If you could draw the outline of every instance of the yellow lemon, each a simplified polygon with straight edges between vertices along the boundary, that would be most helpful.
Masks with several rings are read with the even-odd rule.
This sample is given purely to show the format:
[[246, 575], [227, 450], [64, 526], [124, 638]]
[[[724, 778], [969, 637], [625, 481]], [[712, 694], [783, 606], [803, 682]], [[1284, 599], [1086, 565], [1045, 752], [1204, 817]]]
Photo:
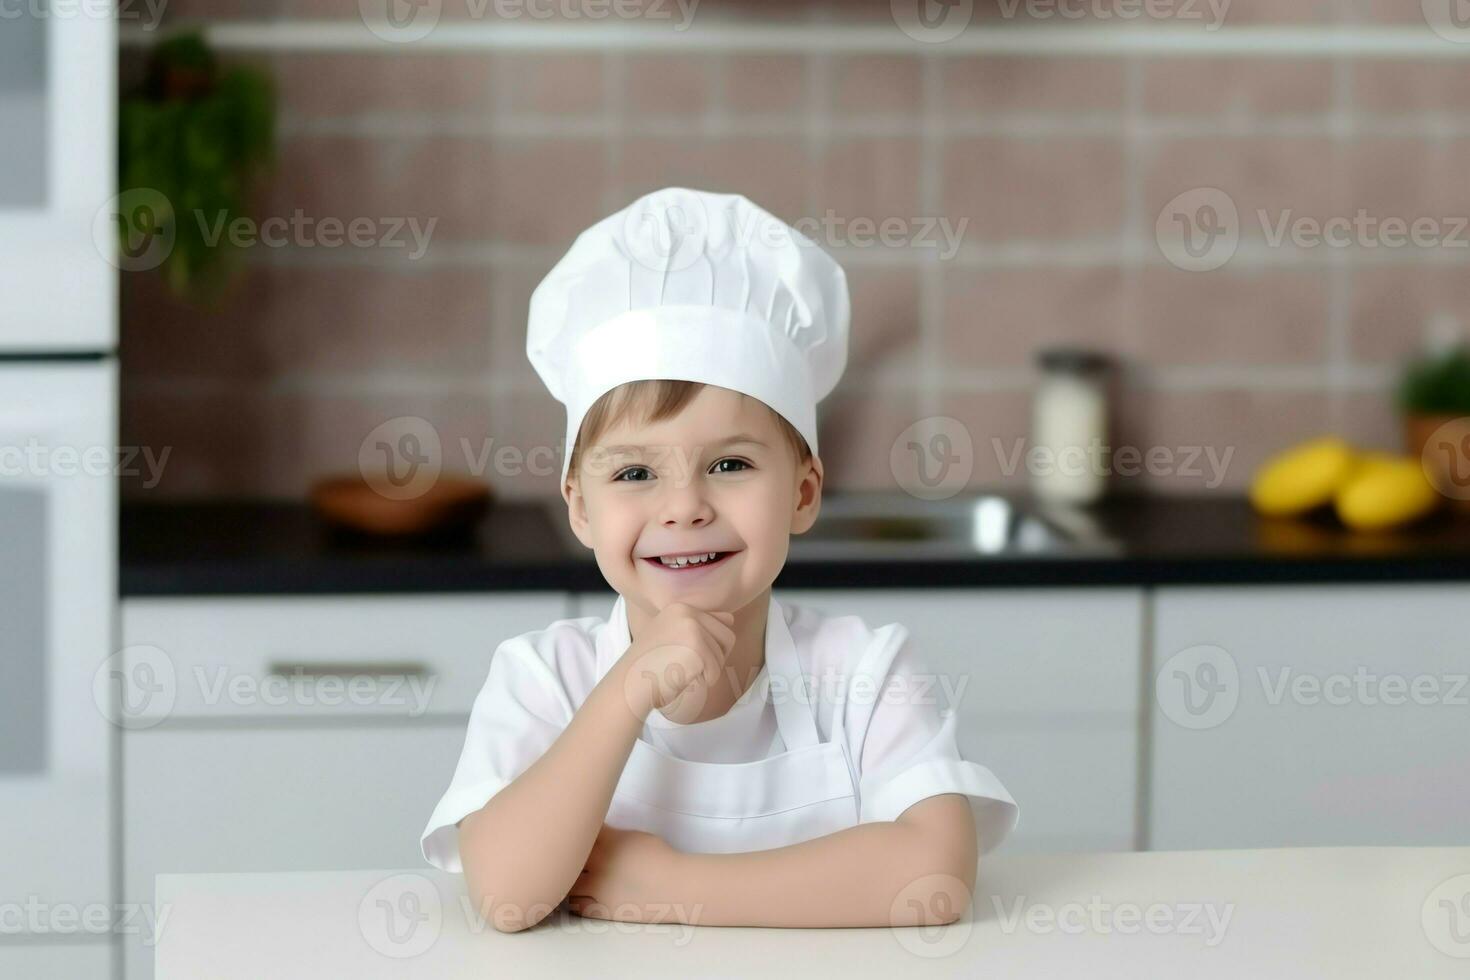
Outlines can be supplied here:
[[1257, 472], [1250, 489], [1251, 502], [1260, 513], [1269, 516], [1289, 516], [1299, 514], [1329, 503], [1355, 469], [1356, 458], [1351, 446], [1337, 437], [1322, 437], [1286, 450], [1267, 460]]
[[1345, 524], [1358, 530], [1379, 530], [1407, 523], [1422, 517], [1434, 510], [1441, 498], [1427, 477], [1419, 459], [1375, 454], [1374, 458], [1361, 465], [1336, 495], [1335, 502], [1338, 515]]

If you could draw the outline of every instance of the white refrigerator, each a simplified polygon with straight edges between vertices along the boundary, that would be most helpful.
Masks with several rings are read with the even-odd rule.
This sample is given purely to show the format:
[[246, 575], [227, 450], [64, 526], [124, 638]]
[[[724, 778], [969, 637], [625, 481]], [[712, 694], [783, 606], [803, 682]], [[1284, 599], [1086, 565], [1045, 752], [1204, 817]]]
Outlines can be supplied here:
[[116, 44], [113, 14], [101, 4], [65, 4], [36, 0], [12, 6], [0, 23], [0, 512], [0, 977], [105, 977], [116, 975], [118, 954], [113, 834], [115, 732], [105, 709], [108, 659], [115, 651], [117, 536], [117, 261], [102, 227], [115, 182]]

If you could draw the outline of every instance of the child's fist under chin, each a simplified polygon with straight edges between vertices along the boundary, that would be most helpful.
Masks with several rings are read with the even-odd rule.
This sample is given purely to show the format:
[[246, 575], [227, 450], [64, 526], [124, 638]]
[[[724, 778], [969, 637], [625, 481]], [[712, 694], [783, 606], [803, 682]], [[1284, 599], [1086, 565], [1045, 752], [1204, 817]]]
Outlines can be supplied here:
[[734, 614], [726, 611], [708, 612], [676, 601], [668, 605], [656, 615], [642, 634], [631, 642], [619, 661], [625, 699], [638, 717], [646, 720], [653, 711], [667, 707], [665, 714], [669, 720], [686, 725], [697, 718], [707, 698], [710, 686], [717, 683], [735, 643]]
[[603, 825], [586, 860], [585, 867], [568, 895], [568, 910], [583, 917], [636, 922], [683, 922], [688, 920], [674, 893], [675, 867], [681, 854], [659, 836], [639, 831], [617, 829]]

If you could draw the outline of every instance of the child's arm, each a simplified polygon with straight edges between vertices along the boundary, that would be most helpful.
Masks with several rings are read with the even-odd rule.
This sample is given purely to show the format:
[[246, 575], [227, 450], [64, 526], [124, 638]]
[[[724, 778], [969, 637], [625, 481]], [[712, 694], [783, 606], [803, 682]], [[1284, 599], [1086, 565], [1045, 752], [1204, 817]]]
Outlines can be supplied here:
[[459, 824], [459, 849], [469, 894], [477, 910], [500, 931], [517, 931], [534, 925], [558, 905], [576, 879], [605, 816], [614, 791], [643, 722], [627, 705], [618, 669], [612, 669], [594, 689], [555, 742], [535, 763]]
[[602, 825], [631, 749], [652, 709], [668, 705], [692, 681], [714, 682], [734, 640], [729, 613], [706, 613], [678, 603], [666, 607], [595, 687], [558, 737], [532, 765], [459, 822], [459, 851], [469, 894], [477, 910], [500, 931], [517, 931], [535, 925], [562, 901], [579, 875]]
[[668, 910], [671, 918], [703, 925], [793, 927], [851, 927], [941, 924], [956, 921], [968, 907], [977, 869], [977, 838], [968, 800], [957, 793], [926, 798], [905, 810], [896, 820], [868, 822], [799, 844], [755, 852], [728, 854], [681, 853], [651, 835], [620, 833], [608, 836], [610, 853], [592, 852], [588, 872], [573, 890], [572, 911], [595, 917], [622, 918], [634, 909]]

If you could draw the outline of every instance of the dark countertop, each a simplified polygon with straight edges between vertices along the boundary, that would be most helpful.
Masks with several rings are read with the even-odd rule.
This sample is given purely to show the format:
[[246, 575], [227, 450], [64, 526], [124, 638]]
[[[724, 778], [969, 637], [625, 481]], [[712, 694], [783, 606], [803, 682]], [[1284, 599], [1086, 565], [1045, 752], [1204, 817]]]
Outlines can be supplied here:
[[[1088, 512], [1107, 542], [1100, 547], [986, 555], [959, 549], [921, 559], [895, 557], [903, 543], [848, 543], [842, 557], [820, 557], [796, 538], [775, 588], [934, 588], [1030, 586], [1116, 586], [1212, 584], [1470, 581], [1470, 515], [1452, 516], [1447, 510], [1411, 528], [1378, 534], [1348, 533], [1329, 518], [1274, 522], [1257, 517], [1242, 497], [1115, 497]], [[396, 544], [353, 538], [324, 526], [304, 504], [251, 501], [145, 503], [124, 501], [121, 511], [120, 594], [134, 596], [504, 591], [519, 590], [602, 591], [607, 587], [589, 552], [570, 539], [564, 516], [536, 503], [498, 502], [472, 535], [456, 540]]]

